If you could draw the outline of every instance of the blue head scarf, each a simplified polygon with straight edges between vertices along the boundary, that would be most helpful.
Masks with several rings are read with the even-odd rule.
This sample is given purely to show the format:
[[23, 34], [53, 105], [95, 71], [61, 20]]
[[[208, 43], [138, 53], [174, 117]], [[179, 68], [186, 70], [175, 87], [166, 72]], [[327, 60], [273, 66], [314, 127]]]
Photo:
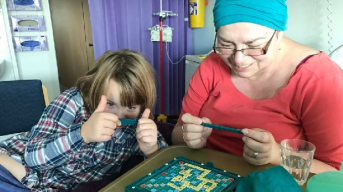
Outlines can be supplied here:
[[241, 22], [248, 22], [257, 24], [271, 28], [280, 31], [286, 30], [286, 25], [288, 16], [287, 11], [286, 0], [216, 0], [216, 2], [213, 10], [215, 27], [217, 31], [219, 27], [230, 24]]

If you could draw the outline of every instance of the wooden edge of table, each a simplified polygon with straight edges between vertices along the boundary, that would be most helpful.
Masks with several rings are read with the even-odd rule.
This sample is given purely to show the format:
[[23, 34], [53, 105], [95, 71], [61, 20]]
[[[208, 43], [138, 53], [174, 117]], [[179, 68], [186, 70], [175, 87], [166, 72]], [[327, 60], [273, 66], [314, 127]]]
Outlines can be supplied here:
[[[110, 189], [117, 183], [119, 183], [126, 179], [136, 172], [136, 170], [141, 169], [144, 164], [148, 164], [152, 161], [157, 160], [162, 155], [175, 150], [184, 150], [188, 153], [196, 153], [197, 149], [192, 149], [187, 146], [183, 145], [175, 145], [168, 147], [161, 150], [137, 165], [133, 168], [124, 174], [113, 181], [105, 187], [100, 190], [99, 192], [107, 192], [114, 191]], [[206, 155], [206, 153], [210, 153], [217, 156], [223, 156], [232, 158], [234, 161], [238, 162], [243, 166], [245, 171], [242, 171], [242, 169], [243, 168], [234, 169], [232, 170], [227, 170], [229, 171], [237, 174], [241, 174], [242, 176], [246, 176], [250, 173], [247, 172], [258, 171], [261, 171], [272, 167], [276, 165], [267, 164], [269, 165], [256, 166], [251, 164], [242, 159], [242, 157], [218, 151], [217, 151], [204, 148], [202, 150], [201, 148], [203, 154], [201, 155]], [[301, 186], [302, 190], [306, 192], [306, 187], [307, 181], [303, 186]], [[315, 174], [310, 173], [308, 179], [312, 177]], [[153, 168], [155, 169], [150, 170], [150, 172], [159, 167], [161, 166], [159, 165], [157, 166]], [[207, 162], [202, 162], [196, 159], [194, 160], [201, 162], [201, 163], [205, 163]], [[168, 161], [164, 162], [165, 163], [166, 163], [173, 159], [169, 159]], [[247, 173], [237, 173], [239, 172], [246, 172]], [[211, 159], [208, 156], [207, 159]], [[143, 173], [145, 174], [149, 173], [148, 171], [147, 173]], [[236, 170], [240, 169], [241, 171]], [[216, 165], [215, 163], [215, 167], [217, 167]]]

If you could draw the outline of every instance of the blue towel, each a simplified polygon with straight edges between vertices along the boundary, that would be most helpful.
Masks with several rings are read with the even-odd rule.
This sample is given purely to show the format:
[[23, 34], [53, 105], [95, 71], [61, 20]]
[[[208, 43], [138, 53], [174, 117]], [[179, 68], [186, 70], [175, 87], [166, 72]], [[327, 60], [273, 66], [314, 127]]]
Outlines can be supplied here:
[[1, 165], [0, 166], [0, 191], [3, 192], [30, 192], [30, 190], [25, 186], [18, 181], [8, 170]]
[[248, 22], [257, 24], [271, 28], [280, 31], [286, 30], [287, 18], [288, 18], [286, 0], [216, 0], [215, 5], [213, 10], [214, 20], [216, 30], [220, 27], [226, 25], [241, 22]]

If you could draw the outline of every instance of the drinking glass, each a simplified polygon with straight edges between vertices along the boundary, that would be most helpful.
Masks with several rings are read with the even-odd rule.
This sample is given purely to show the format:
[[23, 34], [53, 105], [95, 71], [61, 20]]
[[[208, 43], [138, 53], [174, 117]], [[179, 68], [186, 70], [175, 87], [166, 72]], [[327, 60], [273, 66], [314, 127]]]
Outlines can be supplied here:
[[312, 162], [315, 150], [315, 146], [311, 143], [307, 141], [296, 139], [286, 139], [282, 141], [281, 140], [280, 146], [281, 144], [281, 164], [293, 177], [299, 185], [303, 185], [307, 180]]

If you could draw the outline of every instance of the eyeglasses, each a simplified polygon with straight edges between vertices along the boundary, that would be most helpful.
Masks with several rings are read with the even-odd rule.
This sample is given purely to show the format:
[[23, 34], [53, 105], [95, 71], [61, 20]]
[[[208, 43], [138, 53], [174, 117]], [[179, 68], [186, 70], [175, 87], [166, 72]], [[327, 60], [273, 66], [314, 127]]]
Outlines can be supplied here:
[[234, 54], [238, 51], [242, 52], [245, 56], [256, 56], [265, 55], [267, 52], [274, 36], [276, 32], [276, 30], [275, 30], [271, 38], [266, 44], [263, 48], [248, 48], [239, 50], [231, 48], [223, 47], [215, 47], [216, 43], [217, 34], [215, 37], [214, 44], [213, 48], [214, 52], [220, 55], [230, 55]]

